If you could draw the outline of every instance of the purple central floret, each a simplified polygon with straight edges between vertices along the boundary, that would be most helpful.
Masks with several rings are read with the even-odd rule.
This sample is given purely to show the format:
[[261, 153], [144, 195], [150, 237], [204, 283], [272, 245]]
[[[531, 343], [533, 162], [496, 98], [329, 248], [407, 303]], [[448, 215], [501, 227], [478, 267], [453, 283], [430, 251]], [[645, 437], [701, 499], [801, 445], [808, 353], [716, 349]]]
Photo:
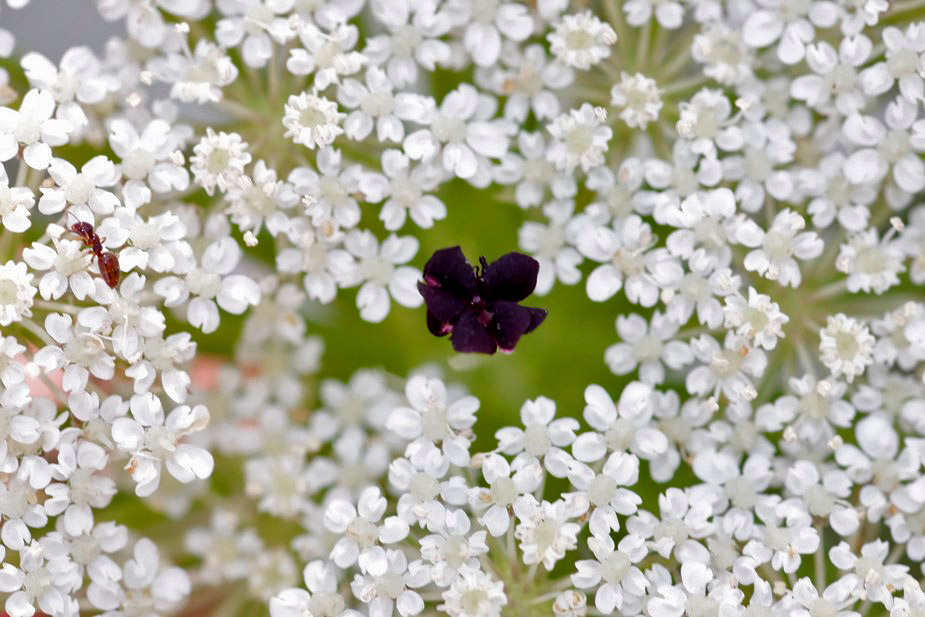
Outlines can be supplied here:
[[492, 354], [498, 349], [507, 353], [512, 352], [521, 336], [532, 331], [542, 323], [548, 313], [545, 309], [522, 307], [518, 303], [532, 293], [535, 287], [539, 266], [536, 260], [522, 253], [510, 252], [489, 265], [484, 257], [479, 258], [480, 267], [472, 268], [458, 245], [436, 251], [424, 267], [423, 280], [417, 284], [427, 306], [427, 326], [431, 333], [437, 336], [449, 335], [454, 349], [459, 352], [474, 352]]

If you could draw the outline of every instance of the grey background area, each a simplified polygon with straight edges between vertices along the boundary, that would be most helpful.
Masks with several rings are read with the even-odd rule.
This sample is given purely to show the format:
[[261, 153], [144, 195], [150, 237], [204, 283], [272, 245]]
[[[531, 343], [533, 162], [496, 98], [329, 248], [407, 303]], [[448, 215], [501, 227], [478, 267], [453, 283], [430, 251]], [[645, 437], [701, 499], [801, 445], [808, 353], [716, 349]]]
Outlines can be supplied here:
[[40, 51], [56, 64], [67, 49], [76, 45], [86, 45], [98, 53], [102, 52], [106, 42], [110, 37], [124, 32], [122, 21], [106, 22], [98, 14], [95, 0], [33, 0], [24, 8], [15, 10], [8, 7], [4, 0], [0, 0], [0, 26], [12, 32], [16, 39], [15, 55], [20, 56], [30, 51]]

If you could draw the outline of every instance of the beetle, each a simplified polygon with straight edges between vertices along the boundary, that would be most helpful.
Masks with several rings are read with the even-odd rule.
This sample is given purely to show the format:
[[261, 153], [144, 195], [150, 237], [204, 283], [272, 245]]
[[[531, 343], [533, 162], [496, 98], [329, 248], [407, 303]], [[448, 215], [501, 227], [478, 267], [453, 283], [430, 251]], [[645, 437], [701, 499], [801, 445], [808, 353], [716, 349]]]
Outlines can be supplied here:
[[80, 236], [85, 246], [90, 249], [92, 253], [96, 258], [101, 277], [110, 288], [116, 288], [120, 280], [120, 269], [118, 257], [115, 253], [103, 250], [102, 241], [96, 233], [93, 224], [79, 220], [71, 225], [70, 230]]

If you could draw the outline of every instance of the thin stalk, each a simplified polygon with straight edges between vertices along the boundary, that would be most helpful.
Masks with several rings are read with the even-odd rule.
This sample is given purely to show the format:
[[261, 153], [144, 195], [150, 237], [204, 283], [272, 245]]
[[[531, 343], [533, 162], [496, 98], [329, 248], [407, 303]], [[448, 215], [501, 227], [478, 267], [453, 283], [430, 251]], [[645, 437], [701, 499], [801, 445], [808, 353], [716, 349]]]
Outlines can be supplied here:
[[815, 526], [820, 540], [820, 544], [814, 556], [815, 565], [815, 577], [814, 581], [815, 585], [818, 590], [824, 590], [826, 585], [825, 562], [824, 537], [824, 526], [822, 522], [817, 522]]
[[634, 71], [641, 71], [647, 67], [646, 62], [649, 58], [648, 49], [652, 34], [652, 20], [650, 19], [643, 27], [639, 33], [636, 43], [632, 66]]
[[890, 11], [881, 18], [879, 23], [884, 26], [901, 22], [911, 21], [915, 18], [923, 16], [925, 12], [925, 0], [912, 0], [905, 2], [900, 2], [892, 3]]

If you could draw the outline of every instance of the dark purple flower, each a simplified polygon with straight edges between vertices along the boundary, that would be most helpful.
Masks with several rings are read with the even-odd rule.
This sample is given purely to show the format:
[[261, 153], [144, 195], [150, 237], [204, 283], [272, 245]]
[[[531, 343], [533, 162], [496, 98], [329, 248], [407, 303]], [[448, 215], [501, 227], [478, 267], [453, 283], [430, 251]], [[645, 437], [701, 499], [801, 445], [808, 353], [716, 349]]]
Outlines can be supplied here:
[[417, 284], [427, 306], [427, 327], [436, 336], [449, 335], [454, 349], [459, 352], [475, 352], [493, 354], [498, 347], [503, 352], [511, 353], [522, 335], [531, 332], [543, 322], [548, 312], [543, 309], [522, 307], [518, 303], [532, 293], [535, 287], [539, 265], [535, 259], [517, 252], [508, 253], [489, 265], [484, 257], [480, 257], [481, 270], [470, 265], [459, 246], [437, 250], [424, 267], [423, 281]]

